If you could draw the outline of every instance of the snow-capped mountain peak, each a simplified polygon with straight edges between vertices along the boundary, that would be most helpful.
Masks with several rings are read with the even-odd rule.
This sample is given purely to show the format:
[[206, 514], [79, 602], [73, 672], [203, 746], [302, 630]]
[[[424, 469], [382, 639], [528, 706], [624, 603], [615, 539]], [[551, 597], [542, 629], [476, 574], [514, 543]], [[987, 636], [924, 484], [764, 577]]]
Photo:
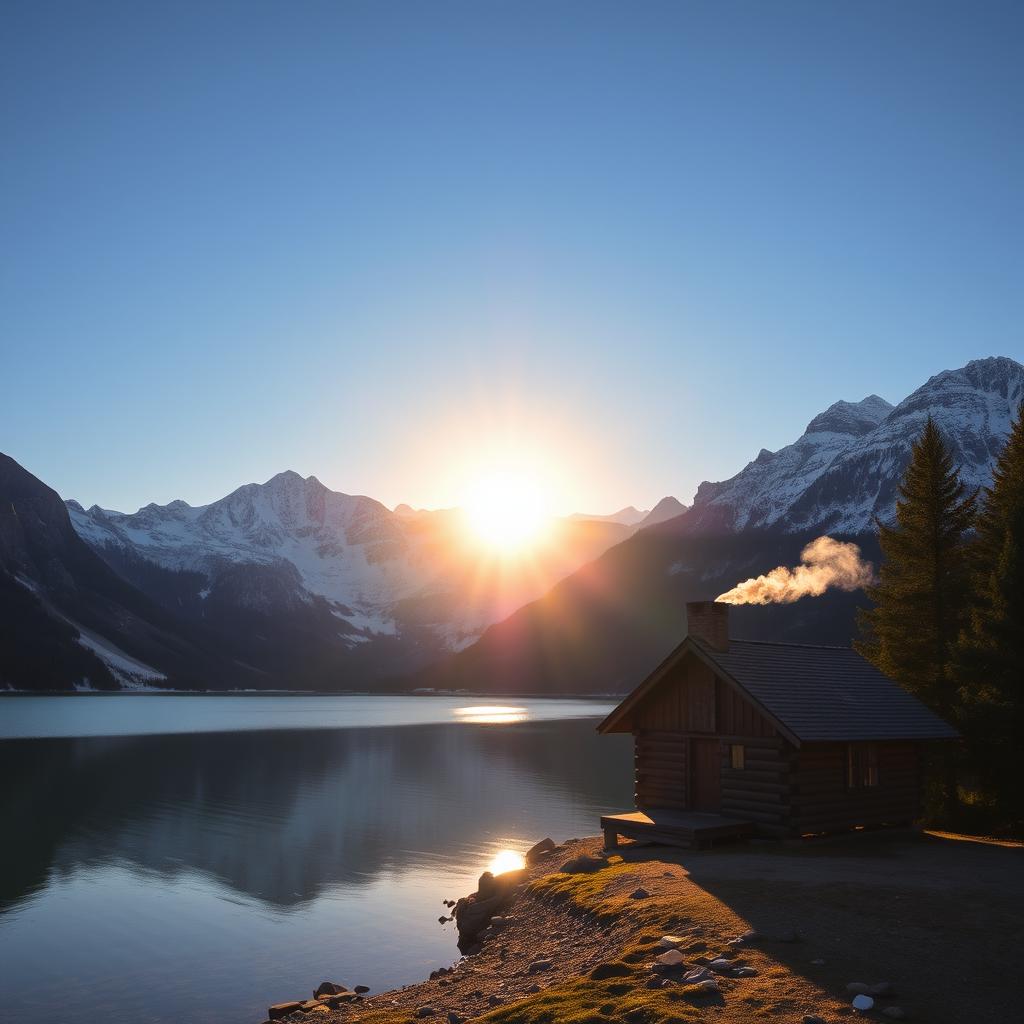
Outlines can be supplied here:
[[893, 410], [894, 406], [877, 395], [870, 395], [859, 402], [853, 403], [841, 400], [836, 402], [823, 412], [814, 417], [805, 430], [805, 435], [827, 433], [860, 436], [871, 431]]
[[774, 453], [763, 451], [737, 475], [722, 483], [702, 483], [686, 521], [686, 531], [713, 530], [728, 532], [753, 528], [779, 528], [793, 532], [814, 528], [852, 534], [871, 530], [875, 517], [889, 518], [894, 507], [896, 488], [910, 457], [911, 445], [930, 415], [942, 431], [969, 487], [982, 487], [990, 478], [992, 466], [1024, 394], [1024, 366], [1008, 357], [973, 360], [962, 368], [939, 372], [895, 407], [874, 394], [857, 403], [837, 402], [814, 418], [798, 440]]

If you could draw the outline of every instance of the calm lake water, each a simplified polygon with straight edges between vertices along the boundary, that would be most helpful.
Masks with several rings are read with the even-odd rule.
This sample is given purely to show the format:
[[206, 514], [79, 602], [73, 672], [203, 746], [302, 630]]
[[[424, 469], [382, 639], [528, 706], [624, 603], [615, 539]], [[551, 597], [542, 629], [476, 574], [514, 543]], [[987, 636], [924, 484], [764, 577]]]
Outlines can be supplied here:
[[443, 697], [128, 696], [0, 698], [0, 952], [0, 1016], [23, 1022], [205, 1022], [258, 1024], [271, 1002], [309, 995], [322, 979], [370, 986], [375, 991], [418, 980], [458, 957], [453, 924], [439, 925], [443, 900], [472, 892], [478, 875], [502, 849], [522, 851], [547, 834], [558, 840], [597, 832], [599, 814], [631, 806], [632, 752], [629, 737], [598, 737], [593, 727], [611, 704], [553, 700], [498, 701]]

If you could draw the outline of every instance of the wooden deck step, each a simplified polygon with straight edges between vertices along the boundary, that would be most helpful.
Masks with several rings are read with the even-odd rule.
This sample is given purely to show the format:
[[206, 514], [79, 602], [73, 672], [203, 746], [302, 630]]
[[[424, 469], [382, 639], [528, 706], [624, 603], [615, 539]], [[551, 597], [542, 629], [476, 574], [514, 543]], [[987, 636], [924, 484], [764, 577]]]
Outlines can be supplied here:
[[649, 809], [645, 811], [603, 816], [600, 820], [605, 837], [605, 849], [615, 849], [621, 836], [639, 841], [688, 848], [699, 848], [712, 845], [716, 841], [742, 838], [753, 833], [755, 827], [753, 822], [735, 819], [712, 813], [682, 811], [673, 809]]

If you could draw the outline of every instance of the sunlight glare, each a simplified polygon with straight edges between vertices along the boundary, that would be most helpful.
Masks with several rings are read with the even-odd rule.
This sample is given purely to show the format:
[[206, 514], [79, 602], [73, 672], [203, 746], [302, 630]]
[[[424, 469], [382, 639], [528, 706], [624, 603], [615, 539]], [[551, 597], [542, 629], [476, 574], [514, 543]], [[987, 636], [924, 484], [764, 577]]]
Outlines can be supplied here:
[[527, 474], [503, 470], [492, 472], [476, 480], [469, 489], [463, 504], [468, 523], [478, 538], [488, 546], [501, 552], [513, 552], [528, 545], [540, 536], [548, 520], [543, 493], [536, 480]]
[[494, 875], [499, 875], [511, 871], [520, 870], [526, 866], [525, 859], [522, 854], [509, 849], [505, 849], [498, 852], [492, 859], [487, 869]]

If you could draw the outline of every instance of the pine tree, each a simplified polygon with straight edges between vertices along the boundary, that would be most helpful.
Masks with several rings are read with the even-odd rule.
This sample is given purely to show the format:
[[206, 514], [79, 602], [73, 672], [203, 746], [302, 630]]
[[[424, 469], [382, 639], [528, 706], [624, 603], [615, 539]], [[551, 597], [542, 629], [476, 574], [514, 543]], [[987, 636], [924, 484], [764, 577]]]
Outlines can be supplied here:
[[966, 623], [970, 577], [966, 538], [975, 514], [976, 494], [968, 494], [939, 430], [929, 416], [921, 435], [913, 444], [911, 459], [900, 485], [894, 526], [878, 522], [883, 559], [877, 584], [867, 591], [875, 607], [862, 611], [859, 618], [863, 639], [855, 646], [869, 661], [950, 721], [958, 719], [956, 665], [958, 636]]
[[[863, 639], [855, 645], [866, 658], [954, 725], [962, 721], [957, 674], [960, 634], [966, 623], [969, 604], [970, 572], [967, 538], [975, 513], [976, 493], [968, 494], [940, 432], [929, 416], [920, 437], [913, 443], [911, 459], [900, 485], [894, 526], [878, 522], [883, 559], [877, 584], [867, 591], [875, 607], [862, 611], [859, 618]], [[925, 814], [930, 817], [944, 816], [948, 823], [958, 816], [959, 749], [948, 743], [925, 764], [926, 783]]]
[[994, 469], [992, 486], [986, 490], [978, 518], [975, 545], [974, 607], [963, 640], [963, 657], [960, 671], [963, 693], [968, 709], [968, 727], [975, 756], [1004, 815], [1004, 823], [1020, 824], [1024, 819], [1024, 793], [1020, 793], [1018, 756], [1024, 742], [1024, 407], [1023, 403]]

